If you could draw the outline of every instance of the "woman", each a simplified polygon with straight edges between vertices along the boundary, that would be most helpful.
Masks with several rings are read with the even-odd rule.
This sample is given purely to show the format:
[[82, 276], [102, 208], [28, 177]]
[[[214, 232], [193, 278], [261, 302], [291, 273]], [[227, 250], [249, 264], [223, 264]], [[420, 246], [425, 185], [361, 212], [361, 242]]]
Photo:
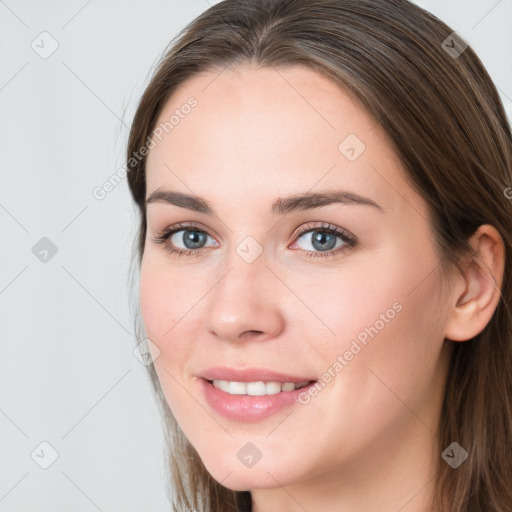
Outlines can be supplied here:
[[406, 0], [225, 0], [205, 11], [183, 31], [162, 59], [139, 104], [131, 130], [127, 154], [130, 190], [141, 215], [137, 244], [142, 334], [154, 360], [149, 370], [165, 421], [175, 510], [280, 510], [449, 512], [504, 511], [512, 507], [511, 443], [512, 439], [512, 333], [510, 272], [512, 155], [511, 132], [497, 91], [478, 57], [446, 24]]

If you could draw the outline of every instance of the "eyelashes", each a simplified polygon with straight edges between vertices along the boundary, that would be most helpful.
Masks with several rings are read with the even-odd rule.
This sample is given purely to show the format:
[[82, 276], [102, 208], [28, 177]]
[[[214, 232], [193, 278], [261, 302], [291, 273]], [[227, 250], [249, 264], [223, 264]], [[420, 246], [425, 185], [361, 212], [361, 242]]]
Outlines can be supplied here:
[[[357, 238], [351, 233], [345, 229], [329, 224], [320, 224], [310, 223], [303, 226], [296, 231], [293, 236], [295, 245], [297, 244], [296, 240], [303, 238], [311, 238], [313, 243], [317, 242], [321, 245], [325, 244], [325, 240], [341, 240], [342, 244], [330, 249], [326, 251], [321, 251], [307, 250], [299, 248], [300, 252], [304, 252], [304, 256], [316, 258], [321, 257], [326, 258], [335, 256], [342, 252], [355, 248], [358, 244]], [[164, 245], [166, 251], [172, 255], [180, 257], [197, 257], [212, 249], [204, 247], [194, 248], [180, 248], [175, 246], [176, 240], [173, 242], [172, 238], [178, 233], [184, 232], [179, 241], [184, 244], [184, 238], [186, 233], [189, 235], [187, 240], [193, 244], [199, 239], [199, 243], [206, 241], [208, 237], [212, 238], [205, 230], [194, 224], [178, 224], [167, 227], [151, 239], [153, 243]], [[315, 237], [304, 237], [307, 233], [315, 234]], [[216, 241], [213, 247], [219, 246]], [[199, 235], [190, 236], [194, 233]]]
[[[323, 236], [327, 234], [342, 241], [343, 245], [327, 251], [308, 251], [312, 257], [324, 257], [337, 254], [337, 253], [351, 248], [355, 248], [357, 241], [356, 237], [351, 233], [345, 229], [330, 224], [322, 225], [308, 224], [301, 227], [294, 235], [297, 239], [303, 238], [305, 234], [310, 233], [321, 234]], [[317, 237], [312, 237], [314, 241], [319, 241]]]

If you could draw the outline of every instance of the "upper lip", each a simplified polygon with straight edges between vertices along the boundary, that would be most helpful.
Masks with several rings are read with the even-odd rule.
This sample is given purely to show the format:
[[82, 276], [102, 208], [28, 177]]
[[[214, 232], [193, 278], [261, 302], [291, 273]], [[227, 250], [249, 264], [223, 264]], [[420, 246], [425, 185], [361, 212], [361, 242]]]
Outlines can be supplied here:
[[308, 376], [298, 376], [275, 371], [264, 368], [245, 368], [239, 369], [219, 366], [206, 369], [197, 376], [206, 380], [224, 380], [236, 382], [255, 382], [259, 381], [284, 383], [289, 382], [294, 383], [298, 383], [306, 381], [313, 381], [317, 380]]

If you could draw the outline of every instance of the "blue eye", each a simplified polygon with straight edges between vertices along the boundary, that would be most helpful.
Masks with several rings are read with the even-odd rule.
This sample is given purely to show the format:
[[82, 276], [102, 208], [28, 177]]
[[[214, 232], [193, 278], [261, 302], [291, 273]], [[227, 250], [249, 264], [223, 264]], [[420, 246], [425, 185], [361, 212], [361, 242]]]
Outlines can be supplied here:
[[[295, 237], [299, 239], [310, 233], [310, 243], [313, 249], [304, 249], [304, 247], [298, 247], [304, 250], [306, 256], [311, 257], [327, 257], [336, 255], [339, 252], [354, 248], [358, 243], [356, 238], [352, 234], [345, 230], [329, 224], [320, 226], [308, 224], [304, 226], [296, 233]], [[210, 236], [203, 230], [194, 225], [175, 225], [167, 228], [152, 239], [153, 243], [165, 245], [168, 252], [177, 256], [195, 257], [204, 253], [207, 246], [203, 246]], [[214, 247], [218, 247], [217, 243], [212, 237]], [[179, 247], [180, 243], [184, 247]]]
[[[178, 256], [197, 256], [203, 253], [204, 248], [202, 245], [209, 236], [206, 232], [193, 225], [180, 225], [178, 226], [172, 226], [164, 230], [153, 239], [153, 242], [159, 244], [164, 244], [168, 252], [176, 254]], [[179, 242], [185, 246], [183, 247], [175, 247]]]
[[[297, 238], [309, 238], [309, 244], [318, 251], [309, 249], [305, 249], [308, 257], [327, 257], [336, 255], [338, 252], [350, 249], [355, 248], [357, 244], [357, 239], [349, 232], [341, 228], [329, 224], [321, 226], [307, 225], [302, 227], [297, 234]], [[305, 237], [306, 234], [311, 234], [311, 236]], [[340, 239], [341, 243], [336, 242]]]

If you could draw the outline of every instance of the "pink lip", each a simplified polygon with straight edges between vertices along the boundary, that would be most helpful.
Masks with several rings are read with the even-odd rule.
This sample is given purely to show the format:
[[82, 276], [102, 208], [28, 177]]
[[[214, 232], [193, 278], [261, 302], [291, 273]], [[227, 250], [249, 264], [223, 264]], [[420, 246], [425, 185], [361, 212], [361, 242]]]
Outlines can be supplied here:
[[[299, 377], [271, 371], [266, 369], [250, 368], [239, 370], [232, 369], [225, 367], [215, 367], [207, 370], [198, 375], [200, 385], [206, 401], [210, 407], [218, 413], [233, 420], [247, 422], [252, 422], [262, 420], [292, 405], [297, 403], [299, 395], [314, 385], [317, 379], [306, 377]], [[284, 383], [289, 382], [297, 383], [307, 381], [313, 381], [301, 388], [286, 392], [281, 392], [274, 395], [257, 396], [243, 395], [232, 395], [215, 387], [211, 381], [215, 379], [242, 382], [255, 382], [259, 381]]]
[[295, 376], [261, 368], [251, 368], [237, 369], [226, 367], [212, 367], [198, 374], [198, 377], [211, 381], [216, 379], [240, 382], [256, 382], [260, 381], [269, 382], [277, 382], [281, 383], [290, 382], [297, 383], [307, 381], [318, 380], [314, 377], [308, 376]]

